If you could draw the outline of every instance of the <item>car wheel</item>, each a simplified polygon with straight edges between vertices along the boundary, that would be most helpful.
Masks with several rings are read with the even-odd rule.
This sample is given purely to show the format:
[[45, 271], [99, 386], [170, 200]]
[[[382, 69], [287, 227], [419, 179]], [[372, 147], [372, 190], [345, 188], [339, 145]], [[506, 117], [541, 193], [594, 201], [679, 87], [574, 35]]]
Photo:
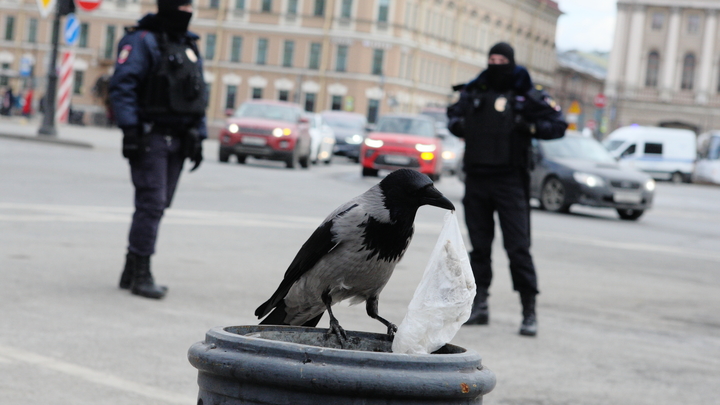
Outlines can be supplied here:
[[302, 168], [306, 169], [310, 167], [310, 157], [311, 156], [307, 155], [303, 157], [298, 159], [299, 163]]
[[640, 209], [617, 209], [617, 211], [621, 219], [626, 220], [637, 220], [644, 212], [644, 210]]
[[442, 176], [438, 173], [436, 174], [431, 174], [429, 175], [430, 179], [434, 182], [439, 182], [441, 177]]
[[327, 159], [327, 160], [324, 161], [325, 165], [330, 165], [332, 161], [333, 157], [333, 155], [334, 154], [330, 153]]
[[290, 156], [287, 158], [285, 162], [288, 169], [294, 169], [298, 166], [299, 160], [299, 158], [297, 149], [294, 149]]
[[362, 176], [365, 177], [377, 177], [380, 170], [368, 168], [363, 167], [362, 170]]
[[238, 155], [240, 154], [236, 155], [238, 165], [239, 164], [245, 164], [247, 156], [245, 155]]
[[684, 182], [684, 177], [682, 173], [680, 172], [676, 172], [671, 175], [671, 182], [675, 184], [679, 184], [683, 182]]
[[221, 149], [219, 153], [219, 157], [218, 158], [220, 162], [227, 163], [229, 160], [230, 153], [228, 152], [226, 152]]
[[562, 182], [557, 177], [550, 177], [545, 182], [542, 189], [540, 201], [542, 208], [552, 212], [568, 212], [570, 206], [567, 202], [566, 190]]

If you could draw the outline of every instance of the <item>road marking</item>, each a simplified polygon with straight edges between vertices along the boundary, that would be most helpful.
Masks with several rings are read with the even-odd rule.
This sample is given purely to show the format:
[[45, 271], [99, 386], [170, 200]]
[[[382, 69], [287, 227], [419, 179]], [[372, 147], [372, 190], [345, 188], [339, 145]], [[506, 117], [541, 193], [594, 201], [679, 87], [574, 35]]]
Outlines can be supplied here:
[[13, 360], [69, 375], [89, 382], [132, 393], [156, 400], [172, 404], [188, 404], [193, 403], [196, 399], [160, 389], [155, 387], [130, 381], [102, 372], [81, 366], [22, 350], [6, 346], [0, 345], [0, 355]]

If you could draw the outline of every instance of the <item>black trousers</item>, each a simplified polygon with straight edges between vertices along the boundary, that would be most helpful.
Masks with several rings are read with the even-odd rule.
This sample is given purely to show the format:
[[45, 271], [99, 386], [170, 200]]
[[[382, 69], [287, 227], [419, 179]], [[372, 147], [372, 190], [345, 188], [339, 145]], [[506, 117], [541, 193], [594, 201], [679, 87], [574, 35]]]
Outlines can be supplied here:
[[524, 295], [538, 295], [537, 279], [535, 269], [530, 252], [530, 211], [528, 191], [529, 176], [525, 171], [510, 172], [512, 173], [479, 175], [468, 174], [466, 181], [466, 190], [463, 202], [465, 210], [465, 217], [473, 250], [470, 254], [471, 265], [478, 288], [489, 288], [493, 275], [491, 263], [491, 252], [495, 229], [494, 213], [497, 211], [503, 238], [503, 242], [510, 264], [510, 270], [514, 289]]
[[129, 242], [128, 251], [143, 256], [149, 256], [154, 254], [159, 225], [165, 209], [170, 206], [182, 169], [185, 158], [180, 138], [154, 133], [146, 135], [148, 149], [141, 157], [130, 161], [131, 175], [133, 184], [135, 188], [135, 209], [129, 234]]

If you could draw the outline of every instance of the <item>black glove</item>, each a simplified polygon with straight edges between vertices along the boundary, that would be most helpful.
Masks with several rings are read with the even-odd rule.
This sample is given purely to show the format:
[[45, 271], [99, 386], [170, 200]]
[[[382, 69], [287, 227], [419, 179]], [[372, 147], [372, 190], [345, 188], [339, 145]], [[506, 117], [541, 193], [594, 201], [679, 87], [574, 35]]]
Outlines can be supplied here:
[[203, 159], [202, 140], [198, 140], [195, 145], [194, 150], [194, 155], [189, 157], [191, 158], [190, 159], [194, 164], [190, 171], [191, 172], [197, 169], [200, 165]]
[[130, 160], [134, 160], [140, 157], [144, 151], [144, 141], [142, 138], [142, 132], [138, 126], [128, 126], [126, 127], [122, 127], [123, 135], [122, 153], [124, 157]]
[[185, 156], [191, 160], [194, 164], [190, 171], [196, 170], [200, 165], [203, 159], [202, 148], [202, 139], [197, 128], [192, 128], [187, 131], [185, 141]]
[[524, 118], [520, 115], [516, 115], [514, 129], [513, 127], [514, 132], [527, 136], [531, 136], [535, 134], [536, 130], [535, 123], [529, 122]]

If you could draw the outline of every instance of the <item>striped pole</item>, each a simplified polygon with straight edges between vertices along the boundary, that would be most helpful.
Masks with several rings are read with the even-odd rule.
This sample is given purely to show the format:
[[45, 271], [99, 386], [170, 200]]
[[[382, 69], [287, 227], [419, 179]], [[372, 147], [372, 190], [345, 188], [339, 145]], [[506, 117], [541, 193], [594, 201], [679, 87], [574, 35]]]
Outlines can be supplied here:
[[60, 68], [60, 82], [58, 94], [58, 107], [56, 111], [56, 118], [58, 123], [67, 123], [69, 116], [71, 93], [73, 85], [73, 75], [74, 53], [72, 50], [65, 50], [62, 55], [62, 60]]

